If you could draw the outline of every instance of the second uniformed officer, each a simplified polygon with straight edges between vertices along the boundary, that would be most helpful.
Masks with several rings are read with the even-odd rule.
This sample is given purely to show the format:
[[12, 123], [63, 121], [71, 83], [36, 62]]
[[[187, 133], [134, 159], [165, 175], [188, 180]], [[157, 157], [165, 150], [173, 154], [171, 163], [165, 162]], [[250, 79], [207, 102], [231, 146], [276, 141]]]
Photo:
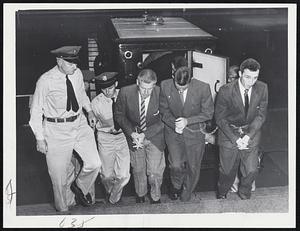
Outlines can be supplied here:
[[114, 105], [118, 95], [119, 89], [116, 89], [118, 83], [117, 78], [118, 72], [105, 72], [95, 77], [96, 88], [100, 88], [102, 92], [95, 97], [92, 101], [92, 108], [97, 119], [98, 120], [96, 125], [98, 146], [99, 154], [103, 164], [102, 166], [101, 177], [102, 182], [106, 190], [108, 201], [113, 204], [117, 203], [120, 199], [124, 187], [128, 182], [130, 178], [130, 154], [125, 136], [121, 129], [113, 117]]

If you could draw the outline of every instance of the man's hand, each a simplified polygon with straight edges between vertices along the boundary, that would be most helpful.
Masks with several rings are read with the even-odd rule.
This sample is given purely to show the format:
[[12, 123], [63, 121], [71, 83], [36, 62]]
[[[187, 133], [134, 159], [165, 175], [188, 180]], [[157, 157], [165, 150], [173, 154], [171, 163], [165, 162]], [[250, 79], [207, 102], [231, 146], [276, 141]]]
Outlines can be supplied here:
[[179, 128], [177, 129], [182, 130], [186, 127], [187, 123], [187, 119], [182, 117], [180, 117], [175, 120], [175, 124], [176, 128]]
[[92, 110], [88, 112], [88, 119], [90, 127], [92, 127], [94, 130], [97, 120]]
[[236, 141], [237, 145], [237, 146], [239, 150], [243, 150], [248, 149], [248, 146], [247, 148], [248, 144], [247, 142], [246, 144], [242, 138], [240, 138]]
[[141, 148], [143, 147], [144, 137], [145, 139], [145, 135], [146, 134], [142, 133], [133, 132], [131, 135], [131, 136], [133, 140], [133, 145], [134, 143], [133, 147], [139, 149], [137, 148]]
[[38, 151], [45, 154], [46, 155], [48, 151], [48, 146], [46, 140], [37, 140], [37, 151]]
[[244, 141], [242, 142], [246, 144], [247, 147], [249, 144], [250, 137], [248, 135], [244, 135], [242, 139]]

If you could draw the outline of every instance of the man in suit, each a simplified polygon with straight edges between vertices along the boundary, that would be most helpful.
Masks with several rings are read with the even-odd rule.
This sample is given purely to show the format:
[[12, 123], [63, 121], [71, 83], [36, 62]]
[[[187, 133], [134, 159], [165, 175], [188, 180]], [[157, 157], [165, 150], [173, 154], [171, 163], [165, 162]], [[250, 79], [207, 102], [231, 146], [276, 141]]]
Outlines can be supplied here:
[[165, 167], [164, 148], [165, 148], [163, 132], [163, 128], [164, 126], [161, 120], [161, 116], [159, 110], [159, 100], [160, 88], [156, 86], [157, 78], [156, 73], [149, 69], [144, 69], [138, 75], [136, 84], [124, 87], [120, 91], [117, 99], [115, 111], [115, 118], [122, 129], [126, 137], [130, 151], [130, 160], [133, 171], [134, 182], [137, 196], [136, 201], [138, 203], [144, 203], [147, 192], [147, 176], [151, 188], [150, 193], [151, 197], [150, 199], [151, 203], [161, 203], [160, 200], [161, 193], [160, 189], [162, 182], [163, 174]]
[[214, 108], [211, 92], [208, 84], [198, 80], [192, 79], [188, 67], [182, 66], [175, 73], [174, 79], [165, 80], [161, 83], [160, 106], [160, 111], [162, 114], [162, 119], [165, 124], [165, 138], [169, 153], [168, 160], [169, 160], [171, 181], [172, 185], [170, 199], [175, 200], [179, 198], [183, 201], [189, 201], [199, 179], [201, 163], [205, 147], [205, 135], [201, 132], [205, 121], [212, 119]]
[[219, 90], [216, 103], [215, 114], [216, 122], [219, 128], [218, 137], [218, 142], [220, 150], [220, 173], [219, 177], [217, 199], [225, 199], [228, 191], [233, 183], [239, 166], [242, 174], [238, 191], [238, 195], [243, 199], [250, 199], [251, 195], [251, 187], [252, 183], [255, 179], [258, 172], [258, 149], [261, 133], [261, 128], [266, 118], [268, 101], [268, 89], [266, 84], [257, 80], [259, 75], [260, 65], [256, 60], [249, 58], [242, 62], [239, 73], [240, 78], [232, 82], [221, 87]]

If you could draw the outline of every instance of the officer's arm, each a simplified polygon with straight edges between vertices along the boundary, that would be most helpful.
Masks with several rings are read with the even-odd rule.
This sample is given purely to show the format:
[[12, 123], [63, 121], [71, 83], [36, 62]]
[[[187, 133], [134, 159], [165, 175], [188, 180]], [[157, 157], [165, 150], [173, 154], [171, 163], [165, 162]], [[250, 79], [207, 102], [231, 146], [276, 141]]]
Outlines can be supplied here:
[[47, 93], [47, 87], [46, 83], [47, 79], [41, 78], [37, 81], [36, 86], [36, 88], [34, 93], [32, 102], [30, 110], [30, 117], [29, 124], [37, 140], [44, 140], [42, 121], [43, 119], [45, 101]]

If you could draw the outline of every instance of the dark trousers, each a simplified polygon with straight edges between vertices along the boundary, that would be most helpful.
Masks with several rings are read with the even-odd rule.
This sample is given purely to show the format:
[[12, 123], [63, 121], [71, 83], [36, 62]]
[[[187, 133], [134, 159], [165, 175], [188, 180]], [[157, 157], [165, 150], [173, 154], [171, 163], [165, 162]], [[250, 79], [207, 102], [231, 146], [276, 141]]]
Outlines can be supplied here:
[[258, 147], [253, 147], [246, 150], [239, 150], [236, 148], [229, 148], [220, 146], [220, 153], [219, 151], [220, 159], [219, 173], [218, 188], [218, 194], [223, 195], [227, 194], [234, 181], [236, 175], [239, 167], [241, 172], [241, 176], [239, 188], [239, 194], [242, 194], [249, 198], [250, 198], [251, 194], [251, 186], [257, 175], [259, 162], [258, 161]]
[[170, 147], [168, 145], [169, 153], [169, 158], [171, 181], [174, 188], [179, 189], [183, 186], [183, 190], [181, 196], [181, 201], [187, 201], [191, 199], [191, 195], [197, 184], [200, 176], [201, 163], [203, 156], [205, 148], [205, 144], [204, 141], [197, 144], [186, 145], [183, 141], [180, 146], [175, 145]]

